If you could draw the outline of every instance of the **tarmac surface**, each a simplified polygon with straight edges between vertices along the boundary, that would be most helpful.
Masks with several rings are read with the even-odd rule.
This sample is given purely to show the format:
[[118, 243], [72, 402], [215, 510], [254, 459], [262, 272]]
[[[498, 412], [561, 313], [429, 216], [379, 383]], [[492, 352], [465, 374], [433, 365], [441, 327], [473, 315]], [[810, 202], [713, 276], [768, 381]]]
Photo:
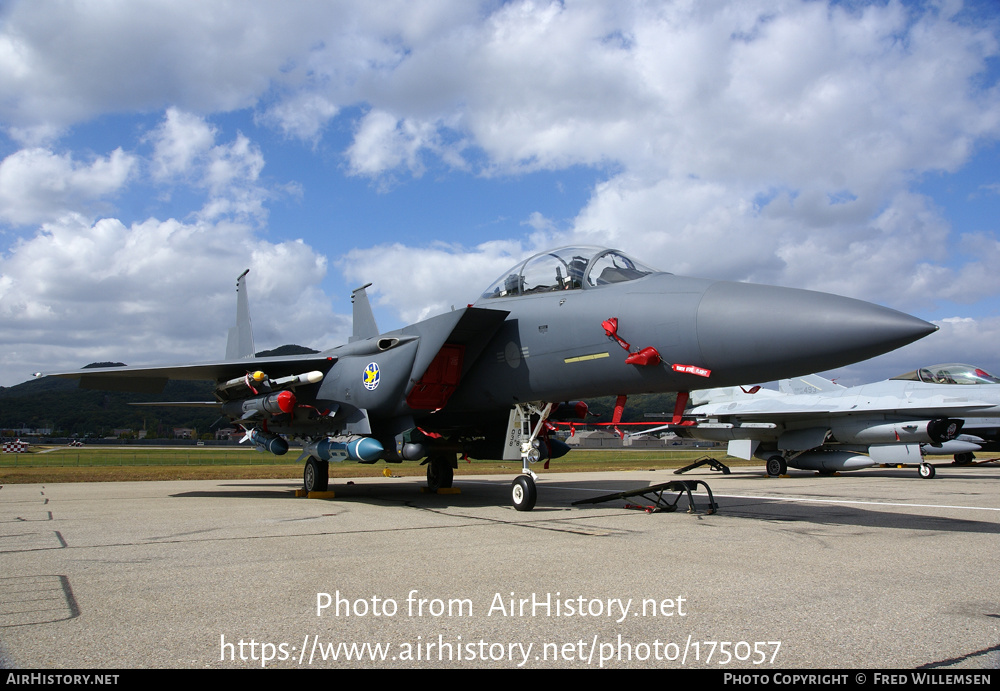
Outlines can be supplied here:
[[333, 483], [334, 499], [295, 498], [293, 480], [209, 481], [8, 485], [0, 487], [0, 666], [31, 669], [179, 667], [584, 668], [680, 668], [757, 671], [797, 668], [902, 668], [997, 669], [1000, 661], [1000, 467], [939, 468], [935, 480], [918, 479], [914, 470], [871, 470], [831, 477], [794, 471], [789, 478], [766, 479], [760, 469], [734, 469], [730, 476], [698, 469], [682, 478], [710, 483], [720, 510], [709, 515], [703, 492], [694, 496], [699, 513], [689, 515], [684, 497], [676, 513], [648, 513], [624, 508], [624, 500], [574, 507], [575, 500], [681, 479], [668, 471], [542, 474], [535, 511], [518, 513], [509, 504], [511, 476], [456, 477], [460, 495], [423, 495], [415, 478], [371, 477]]

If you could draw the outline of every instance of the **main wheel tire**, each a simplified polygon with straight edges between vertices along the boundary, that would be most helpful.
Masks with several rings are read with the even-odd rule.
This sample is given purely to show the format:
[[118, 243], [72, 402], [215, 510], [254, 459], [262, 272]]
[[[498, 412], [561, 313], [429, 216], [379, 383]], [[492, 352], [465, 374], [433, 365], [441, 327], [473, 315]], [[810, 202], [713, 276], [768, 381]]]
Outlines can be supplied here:
[[954, 464], [959, 465], [965, 465], [970, 464], [974, 461], [975, 457], [974, 453], [970, 452], [963, 453], [954, 455]]
[[537, 498], [537, 492], [535, 484], [532, 478], [526, 475], [520, 475], [512, 481], [511, 490], [512, 501], [514, 508], [518, 511], [531, 511], [535, 505]]
[[451, 488], [453, 484], [454, 469], [449, 461], [448, 457], [436, 455], [429, 458], [427, 464], [427, 484], [430, 491], [435, 492], [439, 489], [444, 488]]
[[787, 464], [784, 458], [778, 455], [775, 455], [768, 458], [766, 462], [766, 472], [769, 477], [777, 477], [787, 473]]
[[934, 466], [928, 463], [922, 463], [919, 468], [919, 475], [921, 478], [928, 479], [935, 477], [936, 472]]
[[328, 473], [329, 469], [328, 462], [324, 461], [320, 461], [314, 458], [310, 457], [306, 463], [303, 476], [304, 483], [304, 487], [307, 492], [323, 492], [328, 490]]

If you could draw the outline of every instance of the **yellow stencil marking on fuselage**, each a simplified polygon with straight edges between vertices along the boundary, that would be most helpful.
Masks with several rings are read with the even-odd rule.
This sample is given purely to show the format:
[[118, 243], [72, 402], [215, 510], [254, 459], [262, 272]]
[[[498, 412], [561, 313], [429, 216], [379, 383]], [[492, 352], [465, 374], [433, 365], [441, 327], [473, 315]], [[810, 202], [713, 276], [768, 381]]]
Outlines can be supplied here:
[[609, 352], [601, 352], [603, 353], [598, 353], [573, 357], [563, 359], [565, 364], [600, 359], [609, 357]]

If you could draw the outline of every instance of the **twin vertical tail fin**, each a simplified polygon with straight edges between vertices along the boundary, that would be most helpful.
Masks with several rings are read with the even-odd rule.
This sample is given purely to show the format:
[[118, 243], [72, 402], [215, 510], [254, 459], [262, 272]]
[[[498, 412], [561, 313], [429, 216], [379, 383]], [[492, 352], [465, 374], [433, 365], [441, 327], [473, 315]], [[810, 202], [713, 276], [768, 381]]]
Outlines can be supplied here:
[[779, 389], [782, 393], [791, 394], [813, 394], [823, 392], [831, 392], [845, 389], [845, 387], [825, 378], [812, 374], [791, 379], [787, 379], [779, 381]]
[[369, 283], [352, 291], [353, 315], [353, 333], [348, 342], [368, 339], [380, 335], [365, 289], [373, 284]]
[[[233, 360], [253, 358], [255, 354], [246, 283], [247, 269], [237, 278], [237, 305], [236, 326], [229, 328], [226, 354], [226, 360]], [[349, 338], [349, 342], [371, 338], [380, 335], [365, 289], [373, 284], [369, 283], [352, 292], [353, 314], [353, 335]]]
[[250, 272], [248, 268], [237, 278], [237, 305], [236, 326], [229, 329], [226, 353], [226, 360], [232, 360], [253, 358], [255, 354], [245, 276]]

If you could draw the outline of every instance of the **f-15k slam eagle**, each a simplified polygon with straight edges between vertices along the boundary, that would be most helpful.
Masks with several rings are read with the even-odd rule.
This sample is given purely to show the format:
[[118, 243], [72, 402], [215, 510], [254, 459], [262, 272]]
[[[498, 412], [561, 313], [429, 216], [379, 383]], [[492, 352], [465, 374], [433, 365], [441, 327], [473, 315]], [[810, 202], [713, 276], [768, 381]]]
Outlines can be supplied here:
[[858, 300], [813, 291], [679, 276], [651, 269], [618, 250], [590, 247], [563, 247], [531, 256], [503, 274], [474, 304], [390, 332], [379, 333], [364, 287], [353, 291], [354, 332], [348, 343], [316, 354], [281, 357], [254, 357], [244, 273], [238, 280], [237, 325], [231, 332], [225, 360], [198, 364], [88, 369], [54, 375], [78, 379], [84, 388], [160, 392], [169, 379], [215, 380], [215, 405], [247, 431], [246, 439], [274, 454], [287, 453], [289, 437], [304, 444], [304, 483], [307, 490], [325, 490], [329, 461], [390, 462], [424, 460], [431, 489], [451, 486], [458, 453], [481, 459], [521, 458], [523, 472], [512, 481], [512, 502], [517, 510], [531, 510], [536, 500], [534, 462], [565, 454], [566, 446], [549, 437], [549, 421], [580, 408], [562, 403], [598, 396], [669, 392], [775, 380], [839, 367], [893, 350], [935, 331], [937, 327], [907, 314]]

